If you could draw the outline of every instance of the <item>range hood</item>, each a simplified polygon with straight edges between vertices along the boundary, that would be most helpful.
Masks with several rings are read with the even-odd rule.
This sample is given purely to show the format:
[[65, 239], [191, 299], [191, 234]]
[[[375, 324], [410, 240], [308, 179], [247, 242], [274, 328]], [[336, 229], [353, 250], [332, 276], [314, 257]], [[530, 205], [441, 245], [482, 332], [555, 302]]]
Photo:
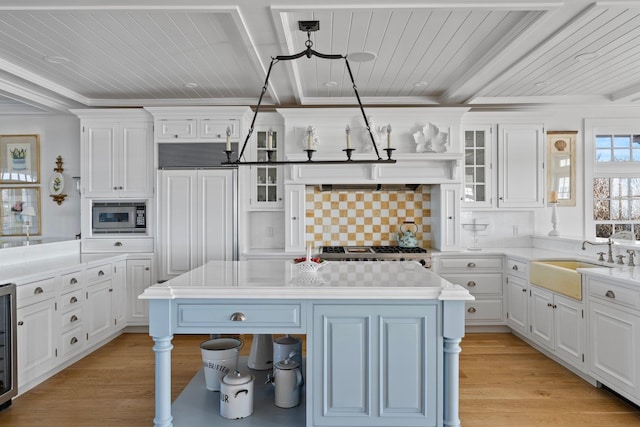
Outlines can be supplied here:
[[422, 184], [397, 184], [393, 183], [389, 184], [381, 183], [376, 184], [374, 183], [365, 184], [364, 182], [359, 184], [322, 184], [314, 186], [319, 190], [324, 192], [335, 191], [414, 191]]

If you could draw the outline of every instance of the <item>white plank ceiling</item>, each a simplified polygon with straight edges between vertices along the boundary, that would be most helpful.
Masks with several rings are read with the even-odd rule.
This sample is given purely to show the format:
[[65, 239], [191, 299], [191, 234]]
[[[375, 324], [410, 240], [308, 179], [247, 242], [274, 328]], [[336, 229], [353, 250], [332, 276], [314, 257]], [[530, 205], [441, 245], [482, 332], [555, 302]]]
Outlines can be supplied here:
[[[348, 4], [335, 0], [301, 0], [273, 3], [267, 0], [190, 0], [186, 3], [168, 0], [3, 0], [0, 4], [0, 114], [58, 112], [80, 107], [175, 105], [256, 105], [272, 56], [294, 54], [304, 50], [308, 33], [297, 30], [299, 20], [319, 20], [320, 30], [311, 34], [312, 48], [321, 53], [351, 55], [357, 52], [373, 52], [376, 58], [368, 62], [349, 61], [360, 96], [366, 105], [469, 105], [473, 106], [539, 104], [590, 104], [635, 103], [640, 101], [640, 1], [534, 0], [527, 1], [431, 0], [408, 0], [399, 5], [378, 0], [353, 0]], [[354, 92], [344, 61], [302, 57], [294, 61], [280, 61], [274, 65], [264, 103], [274, 105], [320, 105], [355, 104]]]

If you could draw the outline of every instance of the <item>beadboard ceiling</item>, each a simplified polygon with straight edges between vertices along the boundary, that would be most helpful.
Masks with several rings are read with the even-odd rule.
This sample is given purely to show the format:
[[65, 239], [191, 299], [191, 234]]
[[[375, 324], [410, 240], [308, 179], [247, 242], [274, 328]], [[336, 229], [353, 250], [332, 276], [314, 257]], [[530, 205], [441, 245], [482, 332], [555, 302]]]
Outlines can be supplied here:
[[[368, 62], [348, 61], [364, 105], [465, 105], [477, 108], [516, 108], [530, 104], [628, 104], [640, 101], [640, 1], [549, 1], [407, 0], [399, 4], [377, 0], [302, 0], [273, 2], [266, 0], [128, 0], [4, 0], [0, 2], [0, 114], [47, 112], [66, 112], [69, 108], [177, 105], [256, 105], [272, 57], [304, 51], [307, 34], [298, 30], [299, 20], [320, 20], [320, 30], [312, 34], [313, 50], [324, 53], [352, 55], [357, 52], [373, 52], [376, 58]], [[353, 105], [356, 100], [344, 61], [302, 57], [296, 60], [275, 63], [263, 102], [268, 105]]]

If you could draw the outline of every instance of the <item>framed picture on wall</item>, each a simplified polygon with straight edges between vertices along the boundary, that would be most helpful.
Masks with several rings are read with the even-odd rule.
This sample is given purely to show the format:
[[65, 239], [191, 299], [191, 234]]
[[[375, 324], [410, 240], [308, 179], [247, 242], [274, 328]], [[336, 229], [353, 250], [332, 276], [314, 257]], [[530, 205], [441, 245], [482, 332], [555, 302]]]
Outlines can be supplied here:
[[39, 183], [40, 179], [39, 172], [39, 134], [33, 134], [31, 135], [0, 135], [0, 183]]
[[8, 236], [33, 235], [41, 235], [40, 194], [39, 187], [0, 187], [0, 203], [2, 219], [2, 226], [0, 231], [0, 235]]

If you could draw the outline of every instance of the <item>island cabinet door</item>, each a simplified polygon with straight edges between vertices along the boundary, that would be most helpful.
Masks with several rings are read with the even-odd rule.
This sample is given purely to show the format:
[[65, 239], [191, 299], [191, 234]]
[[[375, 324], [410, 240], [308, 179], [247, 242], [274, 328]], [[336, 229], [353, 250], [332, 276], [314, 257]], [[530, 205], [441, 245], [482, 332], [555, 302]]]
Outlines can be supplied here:
[[313, 340], [313, 424], [317, 426], [435, 426], [438, 422], [438, 380], [437, 329], [437, 305], [418, 306], [350, 305], [316, 305], [314, 309]]

